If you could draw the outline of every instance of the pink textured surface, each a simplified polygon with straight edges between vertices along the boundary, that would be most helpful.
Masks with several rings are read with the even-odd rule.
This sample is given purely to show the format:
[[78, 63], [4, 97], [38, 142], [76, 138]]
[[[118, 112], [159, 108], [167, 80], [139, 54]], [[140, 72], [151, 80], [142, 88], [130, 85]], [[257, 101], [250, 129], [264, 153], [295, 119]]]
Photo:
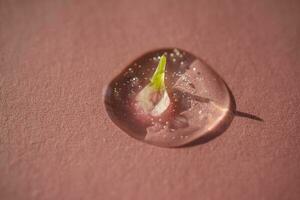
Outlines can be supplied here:
[[[95, 1], [7, 1], [1, 0], [0, 5], [0, 192], [0, 200], [50, 199], [175, 199], [300, 199], [300, 138], [299, 134], [300, 68], [300, 1], [292, 1], [232, 1]], [[237, 116], [225, 133], [207, 143], [187, 148], [175, 149], [159, 148], [136, 141], [118, 129], [107, 116], [103, 102], [103, 87], [133, 59], [150, 49], [173, 46], [185, 49], [206, 60], [226, 81], [234, 94], [238, 110], [263, 117], [264, 123]]]

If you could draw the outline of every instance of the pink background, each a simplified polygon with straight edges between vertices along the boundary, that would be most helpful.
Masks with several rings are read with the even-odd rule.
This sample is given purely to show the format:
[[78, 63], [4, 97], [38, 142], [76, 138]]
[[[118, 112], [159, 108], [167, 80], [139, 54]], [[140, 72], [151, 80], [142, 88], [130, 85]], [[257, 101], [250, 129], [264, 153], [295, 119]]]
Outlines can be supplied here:
[[[164, 200], [199, 199], [243, 199], [247, 200], [258, 199], [300, 199], [300, 138], [299, 133], [300, 105], [300, 1], [294, 0], [212, 1], [98, 1], [94, 0], [78, 1], [9, 1], [1, 0], [0, 5], [0, 199], [6, 200], [49, 199], [86, 199]], [[107, 114], [103, 102], [104, 88], [128, 63], [145, 52], [153, 49], [172, 46], [185, 49], [204, 59], [223, 77], [233, 92], [238, 110], [260, 116], [264, 123], [246, 118], [236, 117], [225, 133], [207, 143], [191, 147], [176, 149], [160, 148], [142, 143], [128, 136], [112, 123]]]

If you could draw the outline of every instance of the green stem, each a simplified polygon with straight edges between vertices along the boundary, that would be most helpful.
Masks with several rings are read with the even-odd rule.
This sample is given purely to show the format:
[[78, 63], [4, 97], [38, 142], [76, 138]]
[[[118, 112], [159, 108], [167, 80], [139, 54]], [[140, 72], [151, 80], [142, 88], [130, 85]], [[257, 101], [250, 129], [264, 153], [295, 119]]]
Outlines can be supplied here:
[[166, 56], [164, 55], [163, 54], [160, 58], [159, 64], [158, 65], [151, 79], [150, 78], [151, 85], [156, 91], [160, 90], [160, 91], [165, 89], [165, 81], [164, 83], [165, 76], [166, 60]]

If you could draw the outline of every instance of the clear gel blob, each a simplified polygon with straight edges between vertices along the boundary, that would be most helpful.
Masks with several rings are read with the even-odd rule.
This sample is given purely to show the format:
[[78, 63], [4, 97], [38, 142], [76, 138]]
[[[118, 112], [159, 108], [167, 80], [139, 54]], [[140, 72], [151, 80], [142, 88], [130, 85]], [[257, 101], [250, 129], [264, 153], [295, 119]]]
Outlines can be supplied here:
[[[223, 131], [228, 127], [233, 118], [233, 111], [230, 93], [223, 79], [209, 66], [203, 61], [185, 50], [176, 49], [161, 49], [147, 53], [137, 59], [131, 63], [116, 77], [111, 81], [107, 88], [105, 95], [105, 103], [107, 112], [114, 123], [125, 132], [129, 135], [144, 142], [159, 146], [168, 147], [176, 147], [185, 145], [205, 136], [210, 136]], [[153, 74], [162, 54], [167, 57], [165, 80], [166, 88], [170, 98], [170, 105], [166, 111], [160, 116], [154, 117], [137, 112], [135, 108], [135, 97], [149, 82], [149, 80]]]

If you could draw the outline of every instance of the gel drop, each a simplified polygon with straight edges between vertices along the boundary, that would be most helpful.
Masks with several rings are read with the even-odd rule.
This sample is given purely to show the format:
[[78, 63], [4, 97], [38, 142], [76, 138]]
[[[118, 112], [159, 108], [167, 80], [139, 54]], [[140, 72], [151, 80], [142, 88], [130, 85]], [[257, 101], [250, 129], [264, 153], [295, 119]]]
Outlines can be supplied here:
[[[197, 57], [186, 51], [174, 48], [176, 49], [161, 49], [147, 53], [137, 59], [131, 63], [116, 77], [111, 81], [107, 88], [105, 96], [105, 103], [107, 112], [114, 123], [125, 132], [129, 135], [144, 142], [159, 146], [168, 147], [176, 147], [185, 145], [199, 138], [214, 134], [230, 124], [233, 117], [230, 94], [223, 79], [210, 67]], [[165, 79], [166, 89], [170, 98], [170, 105], [166, 111], [159, 116], [146, 116], [145, 114], [137, 112], [135, 108], [135, 99], [137, 95], [148, 83], [159, 61], [160, 55], [165, 55], [167, 59]]]

